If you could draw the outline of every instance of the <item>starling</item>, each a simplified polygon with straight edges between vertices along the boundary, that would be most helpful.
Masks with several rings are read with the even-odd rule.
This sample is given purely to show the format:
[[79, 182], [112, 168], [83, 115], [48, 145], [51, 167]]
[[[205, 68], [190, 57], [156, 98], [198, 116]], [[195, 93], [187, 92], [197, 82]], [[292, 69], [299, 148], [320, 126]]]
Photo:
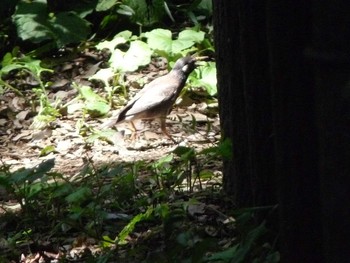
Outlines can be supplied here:
[[194, 70], [196, 66], [195, 62], [204, 58], [202, 57], [195, 57], [187, 56], [177, 60], [172, 70], [167, 74], [155, 79], [146, 85], [129, 101], [125, 107], [121, 109], [117, 116], [115, 116], [102, 125], [102, 128], [107, 128], [128, 120], [131, 124], [133, 129], [132, 139], [135, 137], [136, 128], [132, 120], [143, 119], [152, 119], [159, 118], [162, 132], [170, 139], [175, 142], [171, 135], [167, 132], [165, 123], [166, 117], [170, 112], [172, 107], [184, 86], [189, 74]]

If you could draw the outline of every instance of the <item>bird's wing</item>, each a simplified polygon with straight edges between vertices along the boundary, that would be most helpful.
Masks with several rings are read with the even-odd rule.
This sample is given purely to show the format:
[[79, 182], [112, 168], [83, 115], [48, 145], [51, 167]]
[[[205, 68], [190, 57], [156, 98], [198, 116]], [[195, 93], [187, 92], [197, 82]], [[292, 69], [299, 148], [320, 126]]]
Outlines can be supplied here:
[[145, 85], [144, 86], [139, 92], [135, 94], [135, 96], [131, 98], [121, 111], [125, 110], [123, 109], [128, 109], [141, 97], [145, 94], [148, 93], [156, 87], [158, 87], [162, 86], [158, 84], [160, 84], [163, 82], [162, 79], [167, 76], [165, 75], [156, 79]]
[[164, 103], [164, 107], [169, 107], [167, 103], [171, 101], [177, 91], [178, 83], [175, 82], [165, 81], [162, 77], [155, 80], [148, 84], [129, 102], [125, 108], [129, 108], [126, 113], [126, 116], [134, 115], [142, 112], [156, 107]]
[[159, 106], [159, 105], [163, 103], [166, 111], [171, 105], [173, 99], [180, 83], [176, 82], [169, 74], [158, 78], [145, 85], [127, 104], [125, 107], [120, 110], [116, 116], [112, 117], [109, 121], [102, 125], [104, 128], [113, 126], [117, 123], [125, 120], [129, 116], [135, 115]]

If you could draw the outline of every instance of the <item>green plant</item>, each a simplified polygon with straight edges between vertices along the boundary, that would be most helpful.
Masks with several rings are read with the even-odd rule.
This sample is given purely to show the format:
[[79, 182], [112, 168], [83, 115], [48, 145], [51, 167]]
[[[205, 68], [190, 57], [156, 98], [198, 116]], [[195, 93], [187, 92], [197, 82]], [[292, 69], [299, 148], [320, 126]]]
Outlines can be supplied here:
[[184, 3], [175, 7], [174, 8], [187, 15], [193, 23], [197, 25], [202, 21], [208, 19], [212, 16], [213, 10], [212, 1], [210, 0], [196, 0], [194, 1], [189, 1], [188, 3]]
[[34, 43], [40, 43], [44, 41], [52, 41], [51, 43], [58, 48], [71, 43], [78, 43], [81, 41], [86, 39], [89, 33], [89, 23], [78, 15], [76, 12], [71, 12], [49, 13], [48, 9], [47, 0], [22, 1], [17, 4], [15, 13], [13, 15], [13, 21], [17, 28], [17, 35], [23, 40], [29, 40]]
[[160, 22], [164, 17], [167, 13], [171, 17], [172, 17], [166, 1], [162, 0], [156, 0], [151, 2], [144, 0], [123, 0], [117, 11], [117, 13], [124, 15], [129, 17], [130, 21], [138, 25], [143, 26], [150, 26]]
[[76, 84], [72, 85], [78, 90], [81, 97], [85, 100], [84, 109], [87, 113], [88, 113], [93, 117], [105, 115], [110, 109], [110, 107], [107, 103], [106, 100], [101, 97], [93, 91], [91, 87], [87, 86], [80, 86]]
[[[144, 66], [150, 63], [152, 53], [150, 49], [147, 44], [139, 40], [137, 36], [133, 35], [131, 31], [122, 31], [115, 36], [111, 41], [104, 41], [95, 46], [96, 48], [101, 50], [106, 48], [110, 50], [111, 56], [109, 61], [110, 65], [114, 72], [131, 72], [137, 70], [140, 66]], [[126, 45], [128, 51], [123, 51], [121, 48], [122, 46], [124, 50]]]
[[49, 174], [49, 172], [54, 166], [54, 160], [50, 159], [34, 168], [30, 169], [20, 169], [15, 172], [11, 173], [8, 166], [2, 166], [0, 173], [0, 183], [10, 194], [14, 196], [21, 206], [22, 210], [29, 213], [33, 213], [36, 207], [40, 205], [39, 200], [46, 193], [51, 191], [54, 184], [50, 184], [49, 181], [51, 177], [55, 179], [56, 174]]
[[98, 168], [92, 163], [74, 177], [68, 177], [53, 171], [54, 165], [53, 159], [44, 162], [36, 167], [10, 172], [10, 167], [5, 165], [0, 166], [0, 187], [6, 189], [8, 196], [19, 203], [21, 207], [20, 213], [6, 210], [5, 216], [0, 215], [0, 225], [17, 222], [0, 235], [8, 249], [18, 254], [21, 248], [20, 244], [38, 243], [49, 236], [49, 240], [57, 245], [69, 244], [74, 236], [84, 236], [94, 239], [101, 250], [99, 255], [90, 255], [81, 260], [103, 261], [110, 259], [128, 262], [220, 262], [239, 262], [272, 263], [279, 262], [279, 256], [270, 240], [270, 233], [264, 221], [257, 224], [255, 214], [261, 211], [275, 210], [269, 207], [263, 208], [233, 209], [225, 210], [227, 197], [214, 188], [198, 191], [186, 191], [192, 189], [183, 187], [184, 174], [195, 172], [195, 176], [188, 174], [187, 178], [206, 180], [205, 164], [220, 157], [230, 158], [230, 141], [224, 141], [218, 145], [202, 151], [184, 147], [176, 149], [174, 153], [149, 163], [143, 161], [114, 165], [108, 164]]
[[[116, 183], [108, 184], [103, 183], [105, 179], [116, 178], [123, 170], [119, 167], [97, 174], [93, 168], [86, 171], [79, 177], [73, 180], [69, 180], [65, 178], [60, 174], [52, 171], [54, 164], [54, 160], [50, 159], [33, 168], [27, 169], [20, 169], [14, 172], [10, 172], [9, 166], [1, 166], [0, 175], [0, 187], [4, 187], [10, 196], [16, 200], [21, 205], [21, 216], [26, 223], [20, 227], [32, 226], [31, 231], [36, 234], [40, 228], [40, 224], [32, 224], [32, 221], [47, 220], [49, 217], [55, 231], [61, 231], [65, 232], [78, 229], [93, 237], [99, 239], [103, 230], [103, 223], [107, 216], [106, 212], [109, 205], [114, 206], [121, 208], [126, 197], [119, 195], [121, 199], [120, 203], [114, 201], [110, 205], [103, 204], [105, 200], [113, 200], [112, 197], [116, 195], [117, 188], [124, 189], [133, 182], [121, 180], [116, 180]], [[127, 191], [128, 195], [133, 195], [131, 191]], [[122, 174], [119, 179], [126, 178]]]
[[95, 74], [88, 79], [91, 80], [95, 80], [102, 81], [104, 85], [104, 88], [107, 93], [107, 102], [108, 100], [110, 106], [114, 106], [114, 100], [113, 96], [116, 92], [121, 90], [124, 97], [125, 99], [128, 96], [126, 86], [123, 79], [124, 73], [120, 73], [116, 72], [116, 74], [110, 66], [109, 68], [101, 69]]
[[[163, 29], [155, 29], [151, 31], [144, 33], [139, 36], [133, 35], [131, 31], [123, 31], [117, 34], [112, 40], [99, 43], [96, 47], [98, 50], [107, 49], [111, 52], [111, 56], [109, 60], [110, 68], [101, 69], [94, 74], [90, 79], [103, 81], [107, 95], [107, 99], [112, 106], [113, 94], [120, 89], [126, 98], [126, 86], [121, 77], [127, 72], [131, 72], [135, 71], [141, 67], [148, 65], [151, 61], [151, 56], [162, 56], [167, 59], [169, 65], [173, 64], [178, 58], [194, 52], [200, 53], [206, 50], [213, 50], [212, 46], [206, 44], [205, 32], [192, 29], [186, 29], [180, 32], [177, 39], [173, 39], [171, 31]], [[210, 96], [216, 95], [216, 73], [215, 62], [205, 63], [192, 74], [190, 78], [190, 83], [196, 86], [201, 86], [205, 88]]]
[[277, 207], [269, 206], [267, 207], [257, 207], [241, 209], [235, 212], [237, 229], [239, 230], [238, 237], [238, 241], [232, 246], [222, 251], [213, 254], [209, 256], [204, 257], [204, 262], [253, 262], [258, 263], [262, 262], [267, 263], [275, 263], [280, 262], [280, 257], [279, 252], [275, 250], [274, 243], [270, 244], [267, 238], [270, 235], [269, 230], [266, 226], [266, 221], [263, 221], [257, 225], [255, 217], [258, 213], [264, 211], [274, 212]]
[[22, 92], [19, 88], [15, 87], [5, 80], [11, 74], [19, 79], [20, 79], [24, 76], [29, 76], [37, 86], [31, 89], [33, 92], [37, 100], [32, 100], [32, 109], [34, 113], [36, 110], [37, 103], [39, 103], [39, 108], [32, 124], [31, 127], [35, 129], [42, 129], [61, 115], [59, 111], [61, 106], [59, 100], [54, 101], [54, 102], [49, 99], [47, 89], [50, 83], [44, 83], [42, 79], [42, 74], [45, 72], [52, 73], [52, 70], [41, 66], [41, 60], [31, 58], [30, 56], [20, 54], [18, 47], [15, 47], [11, 53], [9, 52], [5, 54], [1, 63], [2, 68], [0, 70], [0, 84], [2, 87], [2, 93], [6, 92], [6, 90], [12, 90], [20, 96], [24, 96]]
[[[121, 90], [124, 96], [127, 97], [127, 93], [126, 86], [123, 80], [123, 75], [127, 72], [132, 72], [136, 70], [141, 66], [144, 66], [150, 63], [151, 59], [151, 51], [145, 42], [139, 41], [137, 37], [132, 35], [131, 31], [122, 31], [115, 36], [111, 41], [104, 41], [95, 46], [98, 50], [106, 49], [110, 50], [111, 54], [109, 61], [110, 67], [105, 69], [101, 69], [89, 79], [102, 81], [104, 83], [104, 87], [107, 93], [107, 99], [112, 107], [113, 103], [113, 95], [116, 91]], [[128, 47], [127, 51], [124, 51], [119, 47], [127, 45]]]
[[198, 67], [194, 70], [194, 73], [189, 76], [189, 80], [190, 86], [195, 87], [193, 88], [199, 87], [203, 87], [206, 91], [207, 94], [212, 97], [217, 95], [217, 93], [216, 64], [213, 62], [202, 62], [202, 65]]
[[166, 24], [167, 16], [174, 23], [180, 24], [185, 20], [190, 19], [197, 27], [201, 21], [206, 20], [212, 15], [212, 5], [210, 0], [198, 0], [178, 5], [172, 1], [158, 0], [151, 1], [143, 0], [104, 0], [68, 1], [60, 3], [54, 1], [40, 0], [29, 1], [23, 0], [17, 0], [11, 1], [7, 0], [1, 2], [0, 7], [1, 14], [4, 18], [0, 25], [1, 30], [0, 37], [0, 41], [7, 43], [11, 46], [18, 37], [25, 41], [29, 41], [36, 44], [40, 43], [41, 45], [37, 53], [42, 53], [54, 50], [55, 48], [87, 40], [91, 32], [91, 28], [99, 35], [108, 35], [115, 32], [120, 27], [124, 28], [126, 23], [131, 28], [135, 26], [141, 27], [139, 33], [141, 34], [143, 26], [149, 28], [158, 25], [162, 25]]
[[174, 62], [180, 57], [187, 55], [188, 53], [198, 51], [196, 44], [199, 44], [203, 42], [206, 34], [202, 31], [191, 29], [185, 29], [179, 33], [177, 39], [172, 39], [172, 33], [170, 30], [162, 29], [154, 29], [154, 30], [144, 33], [144, 35], [147, 39], [147, 44], [156, 54], [167, 58], [168, 62]]

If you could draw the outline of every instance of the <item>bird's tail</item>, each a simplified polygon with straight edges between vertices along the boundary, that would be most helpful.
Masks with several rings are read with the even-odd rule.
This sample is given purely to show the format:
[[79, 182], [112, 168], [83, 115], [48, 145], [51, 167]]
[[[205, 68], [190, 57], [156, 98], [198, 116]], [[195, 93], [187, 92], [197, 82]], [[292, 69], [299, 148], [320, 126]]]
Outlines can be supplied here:
[[119, 112], [107, 120], [99, 126], [99, 129], [105, 129], [110, 128], [114, 126], [119, 122], [118, 120], [119, 116]]

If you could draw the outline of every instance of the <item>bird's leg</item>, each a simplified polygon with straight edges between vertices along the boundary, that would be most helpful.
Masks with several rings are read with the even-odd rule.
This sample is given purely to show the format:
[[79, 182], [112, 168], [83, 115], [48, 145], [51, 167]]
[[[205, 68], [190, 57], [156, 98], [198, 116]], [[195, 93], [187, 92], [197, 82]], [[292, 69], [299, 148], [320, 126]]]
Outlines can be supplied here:
[[165, 135], [175, 143], [177, 142], [172, 138], [172, 136], [167, 132], [166, 125], [166, 119], [165, 117], [161, 117], [160, 119], [161, 129], [164, 135]]
[[132, 133], [130, 138], [133, 142], [137, 137], [137, 129], [134, 123], [132, 122], [134, 121], [130, 121], [130, 123], [132, 127], [131, 126]]

